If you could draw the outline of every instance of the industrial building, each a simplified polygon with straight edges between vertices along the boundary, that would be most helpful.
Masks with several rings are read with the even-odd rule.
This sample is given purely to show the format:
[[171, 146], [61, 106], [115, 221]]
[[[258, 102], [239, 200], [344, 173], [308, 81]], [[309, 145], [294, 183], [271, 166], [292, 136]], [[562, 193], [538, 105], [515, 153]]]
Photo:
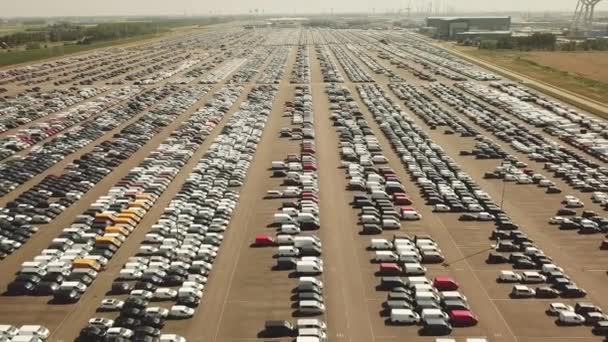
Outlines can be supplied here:
[[495, 31], [510, 31], [511, 27], [511, 16], [493, 16], [491, 17], [485, 16], [483, 17], [427, 17], [427, 26], [431, 28], [435, 38], [450, 40], [457, 39], [457, 35], [464, 32], [486, 32], [484, 33]]
[[309, 20], [308, 18], [286, 17], [282, 17], [284, 18], [272, 18], [267, 21], [274, 27], [286, 28], [290, 28], [299, 27], [302, 25], [310, 21]]

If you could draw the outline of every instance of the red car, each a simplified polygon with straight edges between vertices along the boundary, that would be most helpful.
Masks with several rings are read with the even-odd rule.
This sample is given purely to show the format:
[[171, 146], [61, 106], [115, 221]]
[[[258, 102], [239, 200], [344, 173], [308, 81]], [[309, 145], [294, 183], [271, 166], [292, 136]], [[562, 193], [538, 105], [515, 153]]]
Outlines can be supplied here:
[[395, 194], [393, 197], [394, 204], [397, 205], [411, 205], [412, 203], [411, 199], [409, 199], [409, 197], [402, 195]]
[[272, 246], [276, 246], [277, 244], [275, 240], [271, 236], [265, 235], [257, 235], [255, 239], [254, 246], [261, 247]]
[[451, 325], [456, 326], [463, 327], [470, 326], [474, 326], [478, 324], [478, 319], [471, 311], [467, 310], [453, 310], [449, 313]]
[[394, 263], [381, 263], [379, 266], [379, 271], [380, 275], [385, 276], [398, 276], [403, 274], [403, 270], [402, 269], [398, 264]]
[[440, 291], [454, 291], [458, 290], [459, 286], [459, 284], [452, 278], [448, 276], [439, 276], [434, 279], [433, 286], [439, 290]]

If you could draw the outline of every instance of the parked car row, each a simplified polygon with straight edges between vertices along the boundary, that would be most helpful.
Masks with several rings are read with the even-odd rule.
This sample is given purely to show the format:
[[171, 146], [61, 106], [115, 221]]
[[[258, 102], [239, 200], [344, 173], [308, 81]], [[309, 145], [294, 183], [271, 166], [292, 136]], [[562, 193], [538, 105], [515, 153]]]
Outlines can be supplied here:
[[[428, 42], [409, 33], [404, 34], [399, 34], [398, 38], [403, 42], [396, 46], [400, 50], [411, 54], [434, 65], [448, 69], [454, 72], [478, 81], [485, 81], [500, 80], [499, 76], [480, 70], [471, 63], [465, 61], [455, 56], [447, 50], [432, 45]], [[389, 37], [395, 37], [394, 33], [386, 35]]]
[[547, 188], [546, 193], [550, 194], [554, 194], [562, 192], [556, 186], [556, 184], [541, 173], [535, 173], [534, 170], [529, 169], [519, 166], [517, 162], [513, 163], [510, 159], [510, 161], [504, 161], [492, 171], [484, 174], [484, 178], [489, 179], [501, 179], [505, 182], [512, 182], [518, 184], [535, 184], [541, 188]]
[[225, 63], [216, 68], [206, 75], [199, 83], [206, 84], [213, 84], [218, 83], [225, 79], [230, 75], [240, 68], [246, 61], [246, 59], [238, 58], [234, 59], [230, 59]]
[[[168, 138], [153, 152], [110, 189], [106, 195], [99, 198], [67, 228], [56, 238], [52, 240], [50, 245], [31, 261], [24, 262], [16, 278], [8, 287], [8, 292], [17, 295], [35, 294], [40, 295], [53, 295], [56, 302], [76, 302], [96, 277], [101, 269], [123, 244], [160, 195], [164, 192], [172, 180], [209, 133], [219, 119], [204, 113], [193, 116], [175, 131], [175, 135]], [[182, 90], [173, 102], [168, 103], [149, 113], [158, 122], [169, 123], [198, 100], [209, 88], [200, 86]], [[210, 122], [206, 122], [209, 128], [199, 127], [201, 120], [209, 118]], [[138, 133], [147, 133], [141, 129]]]
[[[450, 127], [443, 132], [446, 134], [452, 134], [457, 133], [464, 137], [474, 137], [479, 135], [478, 131], [466, 122], [456, 115], [442, 108], [429, 96], [415, 86], [404, 83], [392, 83], [388, 86], [392, 91], [412, 112], [418, 116], [432, 129], [444, 126]], [[427, 89], [432, 93], [435, 91], [432, 89]]]
[[46, 327], [38, 325], [23, 325], [18, 328], [15, 326], [7, 324], [0, 324], [0, 340], [8, 342], [38, 342], [45, 341], [50, 335], [50, 331]]
[[309, 53], [309, 49], [308, 45], [304, 45], [300, 44], [298, 46], [295, 64], [293, 67], [291, 77], [289, 82], [293, 84], [310, 83], [311, 81], [311, 70]]
[[477, 213], [477, 217], [482, 214], [493, 219], [493, 214], [501, 211], [494, 201], [475, 183], [471, 177], [467, 174], [436, 144], [401, 110], [398, 104], [392, 103], [390, 98], [386, 95], [383, 89], [376, 85], [363, 85], [358, 88], [361, 97], [400, 157], [402, 163], [421, 189], [423, 196], [427, 201], [427, 205], [433, 205], [436, 212], [464, 212]]
[[[391, 65], [395, 65], [399, 69], [404, 69], [413, 74], [413, 75], [421, 80], [433, 82], [437, 79], [429, 72], [425, 69], [431, 69], [431, 64], [409, 54], [407, 54], [393, 46], [385, 45], [380, 45], [381, 49], [382, 49], [379, 55], [379, 58], [388, 60]], [[415, 66], [416, 64], [423, 65], [422, 69]]]
[[545, 169], [552, 171], [555, 177], [562, 178], [574, 188], [585, 192], [598, 191], [608, 191], [606, 174], [608, 170], [573, 152], [560, 146], [556, 142], [548, 140], [521, 124], [516, 123], [507, 116], [493, 109], [488, 105], [468, 95], [470, 93], [476, 96], [475, 90], [477, 86], [466, 86], [457, 83], [456, 88], [460, 88], [464, 91], [438, 84], [443, 95], [440, 99], [459, 111], [500, 139], [508, 143], [516, 150], [527, 155], [532, 160], [539, 162], [545, 162]]
[[593, 327], [592, 331], [595, 335], [608, 336], [608, 315], [604, 314], [601, 308], [591, 303], [583, 302], [578, 302], [573, 306], [558, 302], [550, 303], [546, 311], [547, 315], [557, 317], [556, 324], [562, 326], [570, 326], [585, 325]]
[[[287, 115], [292, 117], [292, 125], [299, 126], [302, 133], [298, 138], [301, 140], [300, 155], [288, 155], [285, 161], [291, 168], [281, 170], [285, 171], [283, 185], [290, 187], [296, 187], [299, 193], [296, 201], [283, 202], [279, 212], [274, 215], [273, 223], [278, 223], [276, 239], [278, 246], [276, 252], [276, 270], [292, 270], [298, 277], [298, 284], [295, 289], [294, 306], [296, 316], [319, 316], [325, 314], [325, 307], [323, 283], [319, 277], [323, 275], [322, 244], [321, 239], [316, 235], [305, 232], [320, 229], [319, 212], [319, 197], [318, 177], [316, 163], [316, 150], [314, 136], [314, 118], [311, 91], [310, 86], [296, 86], [294, 100], [285, 104]], [[299, 326], [302, 322], [314, 323], [315, 326], [291, 328], [293, 333], [287, 336], [297, 336], [296, 341], [305, 340], [320, 342], [327, 341], [326, 325], [320, 318], [308, 321], [298, 321]], [[268, 325], [262, 333], [264, 335], [272, 335]], [[277, 177], [277, 169], [273, 167], [273, 177]]]
[[284, 69], [291, 51], [291, 47], [283, 46], [279, 46], [272, 54], [269, 61], [264, 70], [260, 71], [260, 77], [257, 78], [256, 83], [261, 84], [278, 84], [281, 80], [284, 73]]
[[344, 70], [351, 81], [356, 83], [367, 82], [375, 82], [374, 78], [365, 70], [356, 63], [353, 57], [342, 47], [338, 45], [330, 45], [330, 48], [333, 52], [337, 60]]
[[[114, 91], [91, 101], [86, 102], [82, 102], [76, 106], [64, 111], [54, 113], [51, 118], [45, 121], [36, 123], [26, 128], [18, 130], [14, 135], [7, 135], [0, 140], [0, 158], [4, 159], [12, 156], [19, 152], [31, 147], [76, 125], [85, 120], [88, 120], [102, 113], [109, 108], [125, 100], [133, 97], [144, 90], [138, 87], [126, 87]], [[41, 117], [46, 116], [54, 110], [49, 108], [49, 112], [39, 112]], [[21, 118], [22, 109], [14, 114]], [[97, 92], [91, 91], [89, 98], [98, 94]], [[30, 109], [31, 112], [38, 113], [36, 109]], [[11, 115], [3, 116], [10, 120]]]
[[[417, 236], [413, 239], [405, 235], [395, 235], [392, 241], [383, 238], [372, 239], [368, 249], [375, 251], [371, 262], [379, 263], [378, 275], [382, 277], [379, 289], [389, 291], [388, 300], [382, 304], [385, 309], [383, 313], [389, 316], [387, 321], [391, 324], [415, 324], [422, 323], [423, 327], [421, 333], [431, 335], [445, 335], [450, 333], [454, 324], [468, 326], [477, 324], [477, 317], [471, 312], [465, 296], [457, 292], [458, 284], [449, 277], [439, 277], [435, 280], [436, 288], [424, 277], [426, 270], [421, 263], [443, 263], [444, 257], [437, 243], [429, 236]], [[348, 175], [353, 175], [353, 170], [366, 172], [368, 191], [371, 195], [370, 203], [365, 203], [364, 196], [355, 196], [353, 204], [362, 210], [361, 219], [380, 214], [381, 218], [390, 217], [397, 204], [404, 200], [411, 204], [394, 172], [387, 168], [379, 168], [379, 174], [371, 167], [364, 168], [355, 161], [348, 161]], [[336, 102], [346, 105], [338, 111], [334, 111], [331, 117], [340, 136], [341, 145], [348, 141], [351, 133], [355, 141], [374, 141], [372, 132], [368, 130], [366, 139], [361, 132], [364, 127], [369, 128], [355, 104], [349, 109], [356, 114], [349, 113], [347, 102], [352, 96], [347, 89], [341, 89], [336, 86], [328, 86], [328, 94], [334, 97]], [[373, 184], [382, 178], [387, 193], [392, 193], [392, 199], [375, 196], [377, 191]], [[352, 128], [348, 130], [341, 130], [342, 126]], [[357, 149], [364, 150], [364, 144]], [[350, 120], [359, 123], [346, 123]], [[405, 280], [402, 276], [408, 276]]]
[[323, 82], [330, 83], [334, 83], [336, 82], [341, 83], [345, 81], [343, 76], [339, 70], [338, 67], [330, 55], [328, 48], [324, 45], [315, 45], [315, 49], [317, 57], [319, 61], [321, 70], [323, 77]]
[[274, 51], [276, 47], [268, 46], [252, 47], [248, 54], [246, 56], [246, 61], [239, 69], [234, 72], [230, 78], [229, 83], [247, 83], [253, 80], [260, 70], [259, 69], [263, 66], [265, 61], [271, 56]]
[[391, 70], [383, 66], [368, 54], [367, 54], [365, 50], [372, 50], [373, 48], [371, 45], [367, 46], [361, 46], [348, 44], [347, 47], [350, 52], [355, 55], [370, 69], [376, 74], [384, 75], [388, 77], [399, 77]]
[[592, 211], [583, 211], [582, 216], [554, 216], [549, 221], [550, 224], [558, 226], [560, 230], [577, 230], [579, 234], [608, 233], [608, 218], [600, 216], [596, 213]]
[[[5, 97], [0, 99], [0, 134], [10, 129], [15, 129], [30, 122], [63, 110], [68, 107], [82, 103], [84, 101], [107, 91], [109, 89], [102, 87], [95, 87], [79, 89], [74, 87], [69, 89], [56, 89], [49, 91], [43, 91], [36, 87], [12, 97]], [[1, 159], [5, 158], [3, 154], [0, 154]]]
[[[186, 319], [193, 316], [203, 297], [204, 289], [223, 240], [223, 233], [228, 227], [239, 196], [237, 191], [230, 189], [242, 184], [258, 144], [277, 89], [269, 86], [258, 86], [252, 90], [237, 112], [233, 115], [204, 156], [198, 162], [179, 191], [169, 203], [156, 223], [151, 226], [136, 254], [124, 265], [112, 286], [111, 295], [129, 294], [127, 299], [107, 298], [102, 301], [99, 311], [118, 311], [120, 316], [100, 329], [95, 329], [95, 317], [81, 332], [81, 339], [85, 341], [95, 341], [112, 332], [114, 328], [119, 329], [126, 335], [128, 340], [136, 340], [138, 335], [160, 335], [166, 319]], [[244, 89], [239, 86], [227, 85], [216, 94], [216, 98], [194, 115], [192, 123], [201, 126], [205, 117], [214, 118], [205, 124], [211, 129], [225, 114]], [[165, 309], [151, 302], [170, 301], [176, 302], [169, 309]], [[193, 126], [187, 129], [193, 138], [200, 134], [200, 127]]]
[[588, 114], [581, 113], [557, 101], [548, 98], [516, 84], [507, 82], [494, 82], [489, 85], [504, 93], [526, 102], [535, 104], [540, 107], [556, 115], [547, 117], [547, 120], [542, 120], [531, 122], [538, 127], [544, 127], [543, 131], [557, 137], [575, 147], [605, 162], [608, 162], [608, 123], [605, 121]]
[[[127, 126], [111, 139], [101, 143], [93, 150], [84, 154], [78, 159], [67, 165], [61, 174], [47, 176], [40, 182], [19, 195], [13, 200], [7, 203], [0, 216], [0, 235], [4, 237], [0, 244], [0, 256], [4, 256], [19, 247], [38, 229], [31, 224], [45, 224], [50, 222], [80, 198], [97, 183], [145, 144], [178, 116], [178, 112], [173, 111], [176, 107], [179, 102], [187, 101], [186, 97], [194, 93], [187, 91], [182, 91], [170, 96], [174, 89], [170, 87], [154, 89], [139, 96], [128, 103], [125, 110], [117, 110], [116, 113], [121, 115], [114, 118], [126, 120], [128, 115], [145, 111], [167, 96], [178, 103], [174, 104], [166, 104], [143, 115], [136, 121]], [[69, 152], [79, 146], [71, 145]], [[104, 134], [102, 129], [98, 134]], [[46, 157], [41, 153], [40, 158]]]

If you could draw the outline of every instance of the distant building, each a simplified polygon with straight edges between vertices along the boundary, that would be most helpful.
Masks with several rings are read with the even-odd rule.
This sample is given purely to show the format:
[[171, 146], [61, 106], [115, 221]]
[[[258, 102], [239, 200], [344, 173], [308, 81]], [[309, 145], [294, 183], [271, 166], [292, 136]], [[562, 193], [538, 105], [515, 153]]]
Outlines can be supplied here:
[[268, 20], [273, 27], [298, 27], [305, 23], [306, 23], [310, 20], [308, 18], [286, 17], [282, 18], [272, 18]]
[[471, 32], [478, 31], [482, 32], [501, 31], [510, 31], [511, 27], [511, 16], [481, 16], [477, 17], [427, 17], [427, 26], [433, 28], [435, 38], [451, 40], [457, 39], [457, 34], [465, 32]]

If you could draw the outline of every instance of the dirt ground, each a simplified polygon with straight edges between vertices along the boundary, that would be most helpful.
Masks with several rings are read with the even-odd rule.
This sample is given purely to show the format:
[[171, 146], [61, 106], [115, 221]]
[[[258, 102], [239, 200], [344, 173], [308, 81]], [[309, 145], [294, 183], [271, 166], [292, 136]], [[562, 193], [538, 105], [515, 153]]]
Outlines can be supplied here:
[[526, 52], [497, 50], [493, 51], [470, 48], [458, 47], [458, 50], [466, 53], [472, 56], [525, 75], [534, 79], [545, 82], [553, 86], [558, 87], [603, 103], [608, 103], [608, 52]]

